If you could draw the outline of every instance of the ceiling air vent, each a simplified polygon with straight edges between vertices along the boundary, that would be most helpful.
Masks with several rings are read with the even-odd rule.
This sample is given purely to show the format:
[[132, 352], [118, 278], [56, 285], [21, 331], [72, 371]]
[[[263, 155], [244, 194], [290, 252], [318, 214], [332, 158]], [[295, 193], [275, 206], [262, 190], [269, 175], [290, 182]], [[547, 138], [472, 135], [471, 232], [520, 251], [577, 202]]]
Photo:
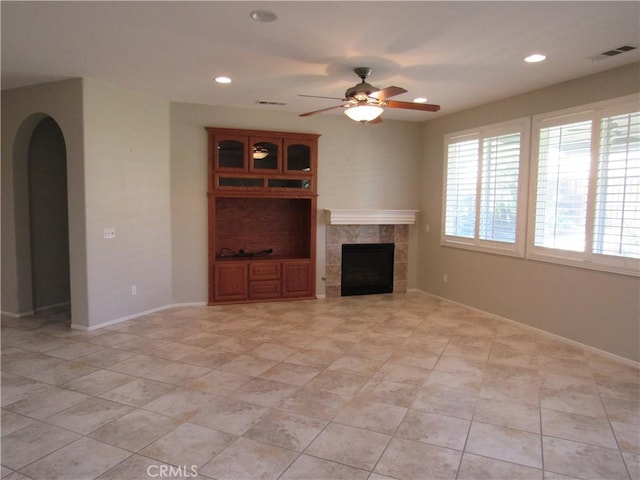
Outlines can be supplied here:
[[591, 60], [600, 60], [634, 50], [638, 47], [635, 46], [625, 45], [614, 49], [608, 50], [599, 54], [590, 57]]
[[255, 103], [261, 105], [283, 106], [285, 106], [288, 104], [284, 102], [272, 101], [257, 100]]

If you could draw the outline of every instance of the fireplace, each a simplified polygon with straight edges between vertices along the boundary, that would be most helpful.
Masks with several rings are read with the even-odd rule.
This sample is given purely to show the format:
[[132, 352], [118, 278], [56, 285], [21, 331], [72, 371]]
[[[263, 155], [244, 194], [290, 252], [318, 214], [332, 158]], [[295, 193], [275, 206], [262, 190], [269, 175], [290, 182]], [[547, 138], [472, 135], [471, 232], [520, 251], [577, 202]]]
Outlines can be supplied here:
[[342, 244], [342, 253], [341, 296], [387, 293], [393, 293], [394, 267], [394, 253], [395, 247], [393, 243], [367, 243], [365, 244]]
[[342, 297], [342, 259], [343, 253], [342, 246], [348, 244], [379, 244], [390, 243], [394, 245], [393, 260], [393, 274], [392, 289], [393, 293], [402, 293], [407, 291], [408, 265], [409, 226], [414, 224], [418, 210], [361, 210], [327, 209], [325, 215], [327, 225], [326, 234], [325, 280], [327, 297]]

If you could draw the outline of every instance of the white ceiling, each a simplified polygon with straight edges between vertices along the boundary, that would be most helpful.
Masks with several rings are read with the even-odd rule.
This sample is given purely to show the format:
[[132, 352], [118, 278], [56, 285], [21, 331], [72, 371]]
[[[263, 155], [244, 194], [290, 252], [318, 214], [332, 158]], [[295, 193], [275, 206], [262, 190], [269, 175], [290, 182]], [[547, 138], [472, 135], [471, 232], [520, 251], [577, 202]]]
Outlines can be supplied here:
[[[301, 113], [341, 103], [334, 100], [301, 97], [297, 94], [343, 97], [345, 90], [360, 81], [351, 69], [363, 65], [374, 69], [369, 82], [381, 88], [395, 84], [409, 91], [393, 100], [411, 101], [415, 96], [424, 96], [443, 107], [439, 113], [386, 109], [385, 118], [420, 121], [640, 60], [640, 49], [604, 59], [592, 60], [599, 53], [625, 45], [640, 45], [640, 2], [543, 1], [521, 2], [432, 2], [428, 1], [354, 2], [272, 2], [268, 1], [136, 2], [1, 2], [2, 89], [85, 76], [174, 101], [246, 108], [256, 108]], [[270, 10], [278, 16], [274, 23], [257, 23], [249, 17], [254, 9]], [[522, 58], [537, 51], [547, 55], [547, 60], [539, 64], [526, 64]], [[233, 83], [224, 86], [212, 82], [218, 74], [233, 77]], [[257, 101], [286, 102], [285, 106], [256, 105]], [[328, 114], [340, 115], [340, 109]]]

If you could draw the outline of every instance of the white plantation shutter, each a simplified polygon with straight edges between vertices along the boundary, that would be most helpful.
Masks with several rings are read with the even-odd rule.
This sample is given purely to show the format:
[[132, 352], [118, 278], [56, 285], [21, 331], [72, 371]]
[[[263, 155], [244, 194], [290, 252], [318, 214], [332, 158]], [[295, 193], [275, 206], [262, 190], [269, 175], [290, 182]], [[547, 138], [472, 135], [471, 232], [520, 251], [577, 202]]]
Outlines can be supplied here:
[[520, 132], [488, 138], [483, 141], [482, 172], [479, 228], [479, 239], [514, 243], [516, 240], [517, 214], [518, 208], [518, 191], [521, 138]]
[[479, 139], [473, 139], [450, 144], [448, 150], [445, 208], [445, 234], [451, 236], [473, 238], [475, 234], [476, 203], [478, 164], [479, 159], [478, 150]]
[[537, 149], [537, 161], [533, 166], [533, 180], [530, 203], [530, 237], [527, 257], [589, 268], [640, 275], [640, 107], [638, 96], [597, 104], [566, 112], [536, 116], [534, 120]]
[[463, 132], [445, 137], [445, 147], [447, 155], [445, 167], [445, 188], [443, 202], [443, 235], [440, 242], [444, 245], [522, 256], [524, 249], [523, 231], [525, 211], [520, 204], [522, 176], [521, 165], [527, 165], [522, 161], [523, 145], [529, 145], [524, 141], [531, 125], [527, 118], [490, 126], [478, 131]]
[[597, 180], [593, 242], [593, 253], [634, 258], [640, 258], [640, 112], [602, 118], [600, 124], [600, 138]]
[[592, 121], [580, 122], [542, 128], [539, 135], [539, 147], [536, 206], [535, 213], [535, 230], [534, 245], [539, 246], [580, 252], [584, 251], [585, 244], [586, 213], [588, 198], [589, 180], [591, 164], [591, 137]]

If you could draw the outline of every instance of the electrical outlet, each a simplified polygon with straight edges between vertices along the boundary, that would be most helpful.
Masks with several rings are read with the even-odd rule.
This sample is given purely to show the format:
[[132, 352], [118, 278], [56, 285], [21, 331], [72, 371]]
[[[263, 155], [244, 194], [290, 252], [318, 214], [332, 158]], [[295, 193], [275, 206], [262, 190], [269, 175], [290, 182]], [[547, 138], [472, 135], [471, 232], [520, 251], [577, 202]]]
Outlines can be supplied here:
[[428, 233], [430, 232], [430, 226], [429, 224], [425, 224], [425, 232]]
[[112, 239], [116, 237], [116, 231], [114, 227], [108, 227], [110, 228], [105, 228], [103, 229], [103, 233], [104, 239]]
[[449, 274], [445, 273], [443, 275], [443, 283], [448, 283], [448, 275]]
[[131, 295], [133, 296], [137, 295], [137, 287], [136, 285], [132, 285], [131, 288]]

